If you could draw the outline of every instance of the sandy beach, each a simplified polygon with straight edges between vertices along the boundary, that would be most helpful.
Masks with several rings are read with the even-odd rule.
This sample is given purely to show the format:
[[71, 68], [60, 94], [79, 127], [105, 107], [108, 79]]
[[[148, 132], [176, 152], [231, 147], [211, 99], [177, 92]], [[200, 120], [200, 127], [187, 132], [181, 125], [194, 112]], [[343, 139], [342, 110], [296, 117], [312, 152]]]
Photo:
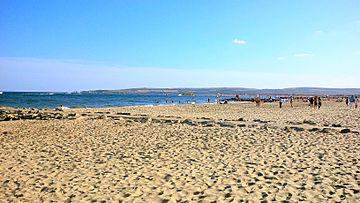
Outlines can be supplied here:
[[51, 110], [0, 108], [2, 121], [0, 121], [0, 202], [249, 202], [360, 202], [360, 108], [351, 112], [344, 103], [324, 101], [321, 109], [312, 109], [305, 103], [296, 102], [291, 109], [287, 103], [280, 110], [277, 103], [267, 103], [257, 107], [253, 104], [199, 105], [81, 109], [71, 109], [61, 112]]

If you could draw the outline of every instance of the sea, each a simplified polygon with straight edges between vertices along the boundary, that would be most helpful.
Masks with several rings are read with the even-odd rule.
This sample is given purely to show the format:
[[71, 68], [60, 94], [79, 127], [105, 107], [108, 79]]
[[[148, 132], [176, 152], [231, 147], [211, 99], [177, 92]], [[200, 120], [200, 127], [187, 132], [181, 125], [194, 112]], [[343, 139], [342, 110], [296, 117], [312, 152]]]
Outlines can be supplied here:
[[[210, 99], [210, 103], [216, 103], [217, 99], [217, 96], [196, 95], [192, 96], [181, 96], [174, 94], [147, 94], [115, 93], [70, 93], [48, 92], [3, 92], [0, 96], [0, 106], [5, 106], [25, 108], [55, 108], [61, 105], [71, 108], [92, 108], [113, 107], [136, 106], [157, 106], [172, 105], [195, 104], [206, 104]], [[234, 97], [234, 96], [221, 96], [220, 99], [224, 99]]]

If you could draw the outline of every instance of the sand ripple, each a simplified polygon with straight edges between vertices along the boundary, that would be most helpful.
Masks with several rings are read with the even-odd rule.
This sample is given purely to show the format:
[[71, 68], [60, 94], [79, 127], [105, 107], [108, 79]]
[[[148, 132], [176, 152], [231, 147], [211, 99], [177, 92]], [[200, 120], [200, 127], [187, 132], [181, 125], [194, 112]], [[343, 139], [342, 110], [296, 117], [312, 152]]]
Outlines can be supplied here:
[[[308, 110], [306, 106], [299, 106], [293, 109], [287, 108], [280, 110], [271, 105], [259, 108], [251, 106], [228, 105], [168, 107], [116, 108], [107, 111], [83, 109], [75, 110], [81, 116], [77, 119], [32, 120], [0, 121], [0, 201], [9, 202], [66, 202], [114, 202], [120, 200], [127, 202], [217, 202], [243, 201], [258, 202], [264, 201], [289, 202], [307, 201], [320, 202], [335, 202], [340, 201], [357, 202], [360, 198], [360, 150], [359, 123], [354, 122], [360, 118], [359, 111], [350, 113], [337, 104], [330, 104], [319, 111]], [[350, 132], [340, 133], [345, 127]]]

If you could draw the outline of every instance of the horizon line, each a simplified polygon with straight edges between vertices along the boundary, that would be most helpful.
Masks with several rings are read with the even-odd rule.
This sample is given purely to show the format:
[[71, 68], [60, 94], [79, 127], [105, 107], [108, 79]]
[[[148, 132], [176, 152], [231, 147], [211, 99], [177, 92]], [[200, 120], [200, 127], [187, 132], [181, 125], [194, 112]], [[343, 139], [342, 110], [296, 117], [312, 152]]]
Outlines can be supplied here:
[[308, 88], [319, 89], [359, 89], [360, 91], [360, 87], [319, 87], [313, 86], [293, 87], [273, 88], [263, 88], [243, 87], [231, 87], [223, 86], [221, 87], [133, 87], [129, 88], [113, 89], [92, 89], [84, 90], [64, 91], [51, 91], [31, 90], [2, 90], [1, 92], [47, 92], [56, 93], [73, 92], [77, 92], [98, 91], [109, 91], [130, 90], [140, 90], [144, 89], [149, 90], [155, 89], [154, 90], [168, 89], [166, 90], [177, 89], [237, 89], [258, 90], [274, 90], [295, 89], [299, 89], [303, 88], [310, 89]]

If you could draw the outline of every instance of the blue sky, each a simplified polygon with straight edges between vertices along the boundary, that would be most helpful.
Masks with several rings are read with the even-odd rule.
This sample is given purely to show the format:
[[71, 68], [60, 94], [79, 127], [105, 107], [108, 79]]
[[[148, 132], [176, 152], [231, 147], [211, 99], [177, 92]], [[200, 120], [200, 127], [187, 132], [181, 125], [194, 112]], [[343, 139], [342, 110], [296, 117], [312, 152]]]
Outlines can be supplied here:
[[157, 0], [101, 1], [64, 1], [0, 0], [0, 90], [31, 91], [67, 91], [97, 89], [116, 89], [136, 87], [235, 87], [272, 88], [307, 86], [332, 87], [360, 87], [360, 0], [314, 0], [234, 1], [188, 0], [174, 1]]

